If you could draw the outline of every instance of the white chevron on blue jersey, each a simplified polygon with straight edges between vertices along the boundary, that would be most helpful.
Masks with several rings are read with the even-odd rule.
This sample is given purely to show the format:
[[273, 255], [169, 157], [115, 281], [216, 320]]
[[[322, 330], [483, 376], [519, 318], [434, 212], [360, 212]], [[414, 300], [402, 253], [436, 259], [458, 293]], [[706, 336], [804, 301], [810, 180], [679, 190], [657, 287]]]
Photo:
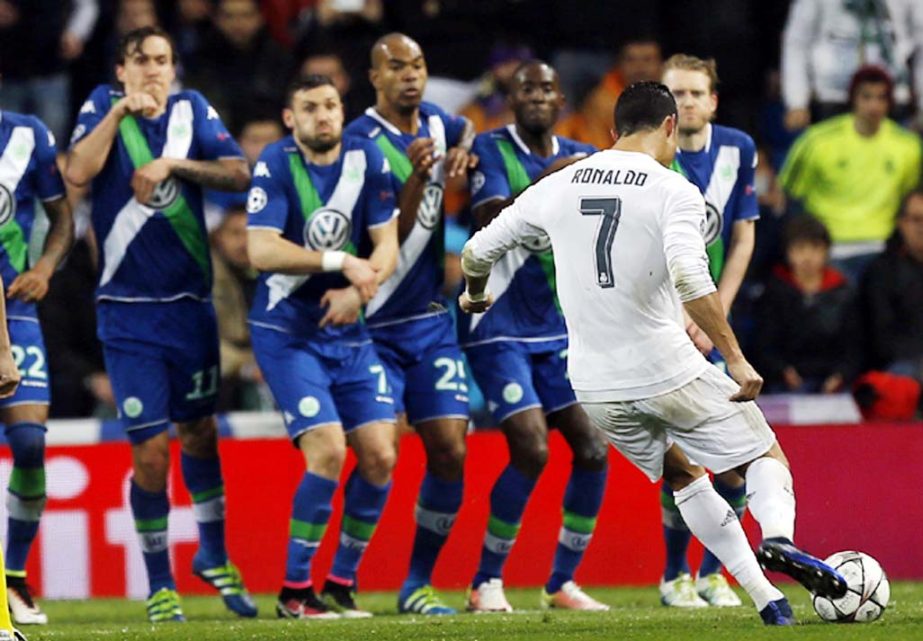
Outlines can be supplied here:
[[29, 127], [15, 127], [12, 131], [9, 141], [0, 158], [0, 184], [9, 191], [11, 200], [9, 204], [10, 220], [16, 209], [16, 190], [27, 169], [35, 148], [35, 139], [34, 130]]
[[[100, 288], [108, 283], [116, 273], [127, 253], [129, 246], [149, 219], [159, 211], [137, 201], [135, 197], [131, 197], [118, 213], [104, 242], [105, 267], [100, 280]], [[171, 110], [162, 157], [180, 159], [187, 158], [193, 139], [193, 111], [192, 104], [186, 100], [176, 102]]]
[[[328, 202], [324, 205], [324, 209], [333, 209], [343, 214], [352, 221], [352, 215], [364, 186], [367, 161], [364, 151], [357, 149], [345, 151], [340, 177]], [[281, 274], [275, 273], [265, 281], [269, 289], [267, 310], [271, 310], [283, 300], [310, 279], [310, 274], [300, 275]]]

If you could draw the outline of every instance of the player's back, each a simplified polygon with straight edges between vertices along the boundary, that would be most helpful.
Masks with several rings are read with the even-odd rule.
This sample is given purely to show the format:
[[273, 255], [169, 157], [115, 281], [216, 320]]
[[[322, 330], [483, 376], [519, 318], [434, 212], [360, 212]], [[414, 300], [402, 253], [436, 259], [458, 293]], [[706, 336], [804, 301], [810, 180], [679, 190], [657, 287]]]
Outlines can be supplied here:
[[606, 149], [556, 173], [525, 191], [515, 204], [530, 222], [545, 230], [552, 240], [560, 301], [568, 325], [570, 378], [582, 401], [630, 400], [656, 395], [681, 386], [699, 374], [706, 364], [685, 333], [679, 300], [671, 278], [684, 282], [684, 274], [670, 272], [691, 261], [707, 271], [701, 228], [704, 217], [704, 202], [695, 187], [645, 154]]

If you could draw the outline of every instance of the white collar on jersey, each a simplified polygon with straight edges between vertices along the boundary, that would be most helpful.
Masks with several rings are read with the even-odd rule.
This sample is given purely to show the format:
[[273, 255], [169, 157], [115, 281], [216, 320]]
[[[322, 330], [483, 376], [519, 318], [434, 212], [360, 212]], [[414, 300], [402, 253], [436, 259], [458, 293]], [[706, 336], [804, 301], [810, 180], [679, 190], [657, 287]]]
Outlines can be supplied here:
[[[396, 126], [379, 114], [373, 106], [366, 109], [365, 114], [375, 120], [390, 132], [396, 136], [400, 136], [404, 135], [404, 132], [400, 131]], [[423, 123], [419, 116], [419, 111], [418, 116], [419, 128], [422, 128]]]
[[[508, 124], [506, 127], [513, 140], [524, 154], [529, 155], [533, 155], [532, 151], [531, 151], [518, 134], [516, 130], [515, 124]], [[556, 156], [559, 154], [560, 148], [559, 142], [557, 136], [552, 136], [552, 156]]]
[[[711, 123], [706, 123], [706, 132], [707, 130], [705, 145], [701, 151], [710, 152], [711, 145], [712, 141], [713, 129]], [[682, 150], [677, 146], [676, 154], [681, 154]], [[696, 151], [691, 153], [697, 153]]]

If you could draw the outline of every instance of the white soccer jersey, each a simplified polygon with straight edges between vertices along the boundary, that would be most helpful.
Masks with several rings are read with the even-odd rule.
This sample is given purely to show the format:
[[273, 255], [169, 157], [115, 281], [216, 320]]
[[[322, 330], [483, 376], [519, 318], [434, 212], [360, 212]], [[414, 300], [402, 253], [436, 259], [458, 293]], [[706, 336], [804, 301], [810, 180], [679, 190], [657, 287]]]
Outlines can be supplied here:
[[696, 186], [643, 153], [607, 150], [592, 155], [557, 172], [531, 186], [465, 246], [473, 262], [494, 261], [521, 242], [544, 232], [551, 238], [560, 301], [567, 323], [569, 339], [568, 369], [573, 387], [582, 403], [635, 400], [671, 392], [696, 378], [709, 366], [685, 332], [680, 301], [692, 300], [716, 291], [709, 274], [703, 234], [706, 206]]

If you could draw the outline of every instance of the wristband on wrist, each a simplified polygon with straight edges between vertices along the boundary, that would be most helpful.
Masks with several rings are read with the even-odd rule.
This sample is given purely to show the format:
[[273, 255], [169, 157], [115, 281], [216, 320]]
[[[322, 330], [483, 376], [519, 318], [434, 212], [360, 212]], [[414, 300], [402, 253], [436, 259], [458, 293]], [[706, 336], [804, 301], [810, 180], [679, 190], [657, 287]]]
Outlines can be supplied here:
[[323, 251], [321, 265], [323, 272], [333, 272], [342, 271], [347, 253], [343, 251]]
[[470, 292], [466, 290], [466, 294], [470, 302], [475, 303], [486, 301], [488, 297], [488, 291], [486, 288], [479, 294], [475, 295]]

